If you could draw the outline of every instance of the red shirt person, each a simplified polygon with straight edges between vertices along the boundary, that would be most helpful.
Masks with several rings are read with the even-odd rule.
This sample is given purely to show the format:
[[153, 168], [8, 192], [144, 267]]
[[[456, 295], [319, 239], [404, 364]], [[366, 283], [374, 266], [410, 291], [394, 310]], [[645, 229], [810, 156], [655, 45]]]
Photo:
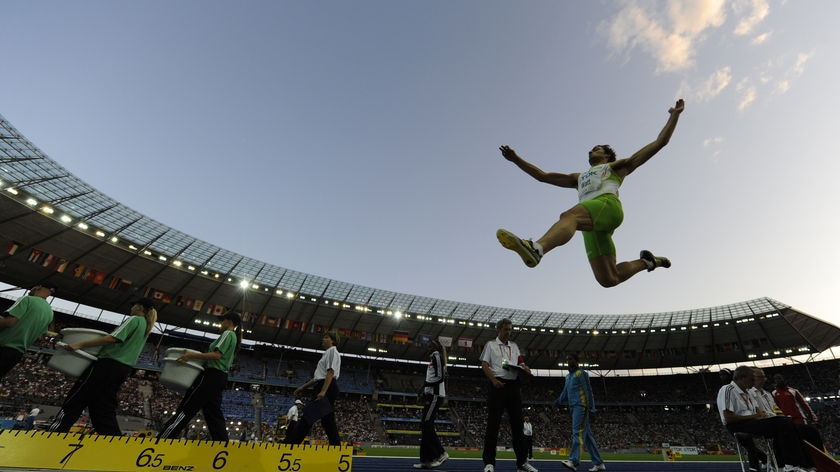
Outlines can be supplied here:
[[791, 417], [792, 421], [797, 424], [814, 424], [818, 422], [818, 418], [800, 392], [796, 389], [788, 385], [781, 374], [774, 375], [775, 389], [772, 393], [776, 403], [784, 415]]

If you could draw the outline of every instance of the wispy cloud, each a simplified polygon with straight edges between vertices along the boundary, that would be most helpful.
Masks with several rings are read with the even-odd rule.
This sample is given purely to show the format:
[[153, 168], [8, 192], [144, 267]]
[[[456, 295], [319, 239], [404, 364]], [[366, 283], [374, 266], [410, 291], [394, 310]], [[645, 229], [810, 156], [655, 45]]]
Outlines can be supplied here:
[[732, 3], [733, 10], [737, 16], [741, 16], [734, 30], [734, 34], [740, 36], [750, 34], [756, 26], [762, 22], [766, 18], [769, 13], [769, 6], [766, 0], [747, 0], [743, 1], [737, 1]]
[[756, 36], [751, 40], [751, 44], [754, 45], [760, 45], [766, 42], [770, 37], [772, 33], [770, 32], [766, 32]]
[[813, 56], [813, 52], [808, 53], [799, 53], [791, 66], [787, 70], [782, 72], [781, 78], [775, 81], [773, 92], [777, 94], [784, 94], [791, 88], [794, 81], [804, 74], [805, 70], [805, 66]]
[[[676, 72], [690, 68], [695, 63], [699, 48], [711, 31], [722, 27], [727, 19], [727, 14], [731, 13], [736, 23], [732, 34], [740, 37], [752, 34], [771, 12], [767, 0], [740, 0], [729, 2], [722, 0], [689, 1], [677, 0], [662, 0], [649, 2], [623, 2], [613, 17], [600, 23], [597, 30], [606, 38], [608, 46], [613, 54], [629, 57], [633, 51], [638, 50], [652, 57], [656, 63], [655, 73]], [[768, 31], [752, 37], [751, 43], [755, 45], [764, 43], [771, 36]]]
[[743, 111], [755, 101], [757, 97], [757, 90], [756, 86], [752, 84], [750, 78], [744, 78], [736, 86], [735, 90], [739, 96], [738, 110]]
[[794, 66], [792, 70], [797, 77], [803, 75], [804, 71], [805, 64], [813, 57], [813, 52], [809, 53], [799, 53], [795, 62]]
[[[736, 98], [737, 109], [741, 111], [748, 109], [762, 96], [787, 93], [803, 73], [814, 54], [809, 52], [792, 56], [788, 54], [775, 57], [758, 66], [739, 63], [736, 76], [726, 58], [732, 55], [720, 54], [720, 45], [760, 46], [768, 42], [775, 33], [764, 26], [771, 12], [768, 0], [699, 0], [695, 1], [671, 0], [632, 1], [625, 0], [618, 3], [615, 11], [608, 19], [599, 24], [598, 31], [605, 40], [611, 53], [629, 60], [633, 54], [641, 54], [652, 58], [655, 64], [655, 73], [681, 73], [686, 76], [681, 82], [678, 95], [695, 102], [709, 102], [728, 90], [732, 90]], [[714, 53], [700, 60], [704, 42], [716, 42]], [[715, 70], [705, 77], [696, 75], [692, 69], [697, 64], [703, 64], [703, 71]]]
[[725, 0], [710, 0], [702, 2], [669, 2], [667, 8], [661, 8], [661, 3], [642, 4], [626, 3], [612, 19], [602, 22], [599, 26], [599, 31], [606, 36], [608, 44], [614, 53], [628, 55], [633, 49], [638, 48], [655, 58], [657, 72], [673, 72], [687, 68], [694, 64], [697, 43], [702, 41], [702, 33], [709, 28], [721, 26], [725, 20]]
[[716, 136], [704, 139], [703, 144], [703, 148], [709, 148], [712, 152], [710, 157], [714, 163], [720, 161], [721, 147], [725, 140], [722, 136]]
[[720, 94], [729, 85], [732, 80], [732, 76], [731, 67], [725, 66], [714, 72], [707, 78], [699, 82], [699, 84], [693, 85], [684, 80], [677, 95], [685, 98], [693, 102], [703, 102], [708, 101]]

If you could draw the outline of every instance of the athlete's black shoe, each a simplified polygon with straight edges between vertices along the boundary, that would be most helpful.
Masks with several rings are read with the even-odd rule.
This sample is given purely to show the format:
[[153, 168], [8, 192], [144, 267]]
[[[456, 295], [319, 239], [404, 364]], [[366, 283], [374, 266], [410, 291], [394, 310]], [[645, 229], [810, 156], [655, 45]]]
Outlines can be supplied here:
[[642, 250], [640, 253], [640, 259], [645, 262], [648, 271], [652, 271], [658, 267], [671, 268], [671, 263], [669, 259], [665, 257], [658, 257], [653, 255], [650, 251], [646, 250]]

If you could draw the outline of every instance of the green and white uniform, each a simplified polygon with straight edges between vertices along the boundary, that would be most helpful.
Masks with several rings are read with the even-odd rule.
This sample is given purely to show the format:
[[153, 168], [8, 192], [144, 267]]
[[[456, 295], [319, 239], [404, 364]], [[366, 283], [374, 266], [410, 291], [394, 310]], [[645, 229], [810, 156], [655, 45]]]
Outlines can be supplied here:
[[118, 403], [118, 393], [125, 380], [133, 373], [135, 364], [148, 336], [146, 332], [148, 322], [143, 316], [129, 316], [123, 323], [109, 334], [119, 342], [103, 346], [98, 355], [98, 360], [92, 363], [77, 380], [67, 395], [62, 406], [49, 429], [50, 432], [68, 432], [79, 417], [84, 409], [88, 409], [93, 426], [97, 434], [108, 436], [123, 436], [116, 415]]
[[136, 316], [131, 316], [109, 334], [120, 342], [104, 346], [101, 350], [97, 357], [100, 359], [112, 359], [126, 365], [133, 366], [137, 361], [147, 339], [146, 329], [148, 323], [144, 317]]
[[39, 336], [46, 331], [53, 318], [53, 312], [48, 302], [41, 297], [29, 295], [21, 297], [7, 311], [7, 315], [16, 318], [17, 322], [11, 327], [0, 329], [0, 380], [13, 368], [19, 363], [28, 347], [32, 345]]
[[6, 312], [19, 320], [10, 328], [0, 330], [0, 346], [14, 349], [22, 353], [33, 344], [35, 340], [45, 332], [53, 319], [53, 312], [49, 303], [42, 297], [29, 295], [20, 298]]
[[225, 373], [228, 373], [233, 362], [238, 340], [237, 335], [234, 331], [226, 330], [209, 346], [208, 352], [213, 352], [217, 350], [221, 353], [222, 357], [218, 359], [214, 359], [206, 361], [205, 368], [210, 368], [217, 369]]
[[616, 251], [612, 238], [613, 231], [623, 222], [623, 209], [618, 196], [618, 190], [622, 182], [621, 178], [614, 173], [610, 164], [603, 164], [592, 167], [579, 175], [578, 181], [579, 201], [588, 211], [594, 227], [591, 231], [582, 231], [588, 259], [591, 260], [603, 255], [615, 255]]
[[233, 361], [238, 343], [238, 336], [234, 331], [226, 330], [209, 346], [208, 352], [218, 351], [222, 356], [218, 359], [207, 360], [202, 371], [186, 392], [174, 415], [168, 420], [157, 436], [163, 439], [172, 439], [179, 438], [182, 432], [197, 413], [202, 410], [210, 437], [215, 441], [225, 441], [229, 440], [224, 416], [221, 408], [223, 392], [227, 384], [227, 375]]

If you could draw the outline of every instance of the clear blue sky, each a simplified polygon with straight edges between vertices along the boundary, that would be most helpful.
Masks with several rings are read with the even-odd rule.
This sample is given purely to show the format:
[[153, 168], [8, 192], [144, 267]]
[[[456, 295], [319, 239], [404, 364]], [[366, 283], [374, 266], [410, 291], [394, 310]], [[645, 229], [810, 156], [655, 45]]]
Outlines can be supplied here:
[[[0, 113], [52, 158], [105, 193], [155, 219], [230, 250], [304, 272], [383, 289], [480, 304], [561, 312], [634, 313], [691, 309], [768, 296], [840, 325], [838, 260], [837, 121], [840, 56], [836, 1], [655, 1], [519, 2], [484, 0], [395, 2], [391, 1], [10, 1], [3, 2]], [[587, 168], [586, 152], [595, 144], [610, 143], [623, 158], [655, 138], [668, 117], [667, 110], [681, 96], [687, 107], [670, 145], [626, 180], [621, 190], [626, 219], [615, 235], [619, 260], [635, 259], [642, 248], [671, 257], [673, 268], [640, 274], [618, 288], [601, 289], [590, 272], [580, 236], [547, 256], [537, 269], [527, 269], [514, 254], [498, 246], [494, 232], [502, 226], [526, 237], [538, 237], [577, 198], [576, 192], [539, 183], [502, 158], [497, 147], [506, 143], [545, 171], [578, 172]]]

